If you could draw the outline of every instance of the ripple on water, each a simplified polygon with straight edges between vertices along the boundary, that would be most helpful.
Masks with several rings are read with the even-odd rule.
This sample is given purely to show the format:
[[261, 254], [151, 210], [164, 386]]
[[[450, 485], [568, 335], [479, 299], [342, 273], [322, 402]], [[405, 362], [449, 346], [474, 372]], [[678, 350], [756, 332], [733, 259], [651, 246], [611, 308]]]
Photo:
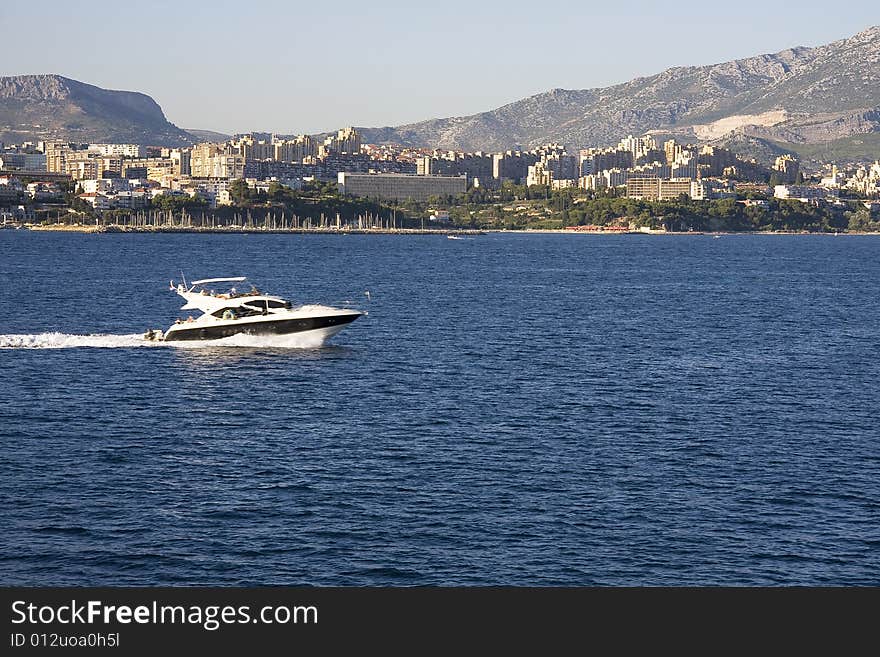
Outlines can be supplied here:
[[[646, 585], [877, 585], [879, 568], [880, 446], [875, 437], [877, 407], [880, 245], [877, 239], [739, 236], [725, 240], [489, 234], [470, 241], [466, 253], [440, 238], [167, 235], [75, 236], [0, 230], [2, 307], [20, 310], [3, 318], [0, 352], [4, 386], [0, 402], [0, 492], [5, 504], [0, 573], [7, 584], [44, 585]], [[243, 271], [265, 287], [308, 303], [362, 299], [368, 314], [325, 345], [233, 344], [180, 349], [143, 342], [140, 331], [172, 321], [179, 308], [161, 283], [178, 274], [181, 261], [198, 277]]]

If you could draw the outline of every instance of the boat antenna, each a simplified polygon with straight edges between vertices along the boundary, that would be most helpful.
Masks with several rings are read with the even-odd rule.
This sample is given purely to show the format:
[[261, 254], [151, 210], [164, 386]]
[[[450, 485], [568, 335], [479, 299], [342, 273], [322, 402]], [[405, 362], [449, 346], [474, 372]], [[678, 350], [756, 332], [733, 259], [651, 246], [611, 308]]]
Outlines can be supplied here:
[[187, 285], [185, 277], [182, 271], [181, 272], [181, 278], [183, 282], [184, 288], [184, 289], [188, 289], [188, 285]]

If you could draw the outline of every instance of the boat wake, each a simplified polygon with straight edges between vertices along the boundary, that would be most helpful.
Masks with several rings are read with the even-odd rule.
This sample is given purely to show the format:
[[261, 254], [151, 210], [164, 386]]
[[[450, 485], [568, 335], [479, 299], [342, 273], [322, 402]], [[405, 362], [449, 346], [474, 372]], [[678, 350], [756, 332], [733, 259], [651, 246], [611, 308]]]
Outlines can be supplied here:
[[0, 349], [61, 349], [86, 347], [91, 348], [143, 348], [170, 347], [188, 349], [199, 349], [223, 347], [291, 349], [308, 349], [320, 347], [324, 341], [323, 337], [293, 334], [281, 335], [263, 335], [259, 336], [239, 334], [216, 340], [182, 341], [165, 342], [145, 340], [142, 333], [120, 335], [110, 334], [68, 334], [56, 332], [35, 334], [0, 334]]
[[67, 334], [56, 332], [35, 334], [12, 334], [0, 335], [0, 349], [57, 349], [82, 347], [105, 348], [124, 348], [152, 346], [152, 344], [144, 340], [142, 334], [116, 335], [106, 334], [93, 334], [85, 335]]

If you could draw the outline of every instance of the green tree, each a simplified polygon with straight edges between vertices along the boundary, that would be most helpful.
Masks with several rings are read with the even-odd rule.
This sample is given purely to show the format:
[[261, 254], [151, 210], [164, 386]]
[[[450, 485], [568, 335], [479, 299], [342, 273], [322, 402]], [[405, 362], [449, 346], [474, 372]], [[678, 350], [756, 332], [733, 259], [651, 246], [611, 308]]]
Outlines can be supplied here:
[[237, 179], [228, 184], [228, 190], [233, 203], [238, 206], [244, 206], [246, 202], [251, 196], [251, 191], [246, 182], [242, 179]]
[[199, 196], [194, 197], [168, 194], [162, 194], [153, 198], [152, 203], [152, 207], [164, 211], [179, 212], [184, 209], [189, 210], [203, 208], [207, 206], [207, 201]]

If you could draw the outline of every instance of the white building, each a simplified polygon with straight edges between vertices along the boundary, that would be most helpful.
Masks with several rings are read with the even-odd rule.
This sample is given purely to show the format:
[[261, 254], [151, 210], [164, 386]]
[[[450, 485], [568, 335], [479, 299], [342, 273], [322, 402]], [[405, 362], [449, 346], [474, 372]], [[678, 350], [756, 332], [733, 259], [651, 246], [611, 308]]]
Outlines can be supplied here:
[[692, 180], [690, 184], [690, 191], [689, 195], [692, 200], [704, 200], [711, 197], [711, 189], [707, 184], [699, 180]]
[[649, 177], [670, 178], [671, 176], [671, 168], [669, 164], [662, 162], [653, 162], [633, 167], [631, 173]]
[[111, 207], [109, 197], [103, 194], [93, 193], [83, 193], [78, 196], [78, 198], [92, 206], [96, 210], [100, 211], [109, 210]]
[[590, 190], [594, 190], [603, 189], [606, 185], [606, 180], [604, 176], [600, 175], [588, 174], [579, 178], [578, 185], [581, 189]]
[[838, 170], [837, 165], [832, 165], [830, 175], [821, 178], [820, 182], [820, 186], [828, 188], [839, 188], [846, 178]]
[[198, 196], [205, 199], [212, 207], [231, 204], [231, 197], [228, 190], [229, 180], [225, 178], [201, 178], [194, 179], [186, 185], [181, 185], [180, 190], [191, 196]]
[[121, 209], [140, 209], [148, 207], [151, 198], [149, 193], [141, 191], [120, 191], [110, 196], [109, 195], [111, 207]]
[[29, 183], [25, 187], [25, 192], [30, 198], [36, 201], [47, 201], [58, 200], [63, 197], [63, 191], [57, 183], [53, 182], [34, 181]]
[[816, 200], [832, 198], [837, 198], [837, 190], [820, 186], [798, 185], [776, 185], [774, 191], [774, 198], [799, 200], [805, 202]]
[[629, 178], [629, 171], [627, 170], [616, 168], [608, 169], [601, 172], [601, 176], [605, 178], [605, 187], [617, 187], [625, 185]]
[[632, 155], [634, 161], [641, 157], [645, 156], [649, 151], [657, 148], [656, 141], [650, 136], [636, 137], [630, 135], [619, 142], [617, 149], [621, 151], [629, 151]]
[[553, 174], [551, 170], [545, 167], [545, 163], [540, 161], [528, 167], [526, 183], [527, 186], [548, 186], [552, 184], [553, 178]]
[[142, 158], [146, 156], [146, 151], [145, 147], [137, 144], [115, 144], [108, 143], [104, 144], [90, 144], [88, 149], [106, 156], [123, 156], [133, 158]]
[[698, 174], [698, 163], [696, 157], [688, 157], [682, 154], [670, 167], [670, 178], [680, 179], [683, 178], [696, 179]]
[[100, 193], [105, 194], [114, 191], [128, 191], [131, 187], [129, 180], [125, 179], [114, 179], [87, 179], [78, 181], [78, 185], [83, 193]]

